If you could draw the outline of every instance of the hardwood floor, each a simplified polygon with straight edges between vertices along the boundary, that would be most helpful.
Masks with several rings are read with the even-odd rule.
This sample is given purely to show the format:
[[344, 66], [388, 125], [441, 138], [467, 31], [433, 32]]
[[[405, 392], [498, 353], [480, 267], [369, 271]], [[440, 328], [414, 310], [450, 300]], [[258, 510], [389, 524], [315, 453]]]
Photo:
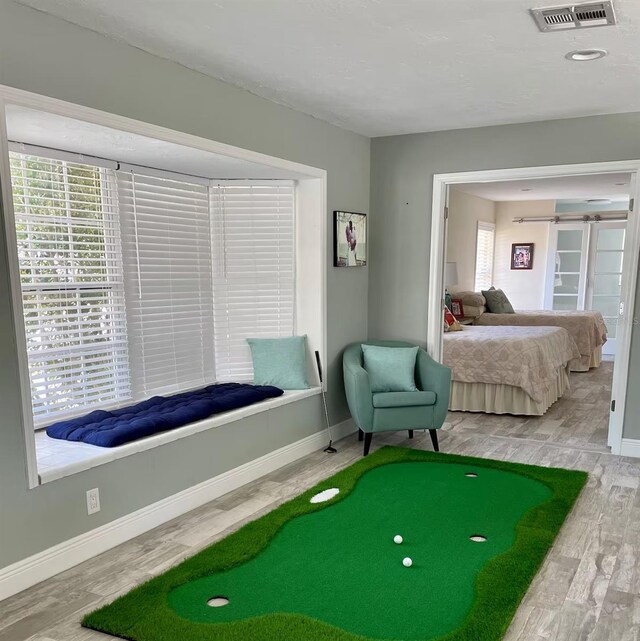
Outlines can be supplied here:
[[[452, 413], [440, 434], [441, 451], [589, 471], [590, 480], [522, 603], [504, 641], [639, 641], [640, 633], [640, 460], [612, 456], [606, 449], [606, 431], [612, 364], [604, 362], [599, 370], [572, 375], [572, 391], [540, 419]], [[111, 600], [145, 580], [161, 572], [361, 457], [361, 446], [355, 434], [337, 444], [338, 454], [318, 452], [156, 529], [0, 603], [0, 641], [103, 641], [112, 637], [82, 629], [77, 623], [83, 614]], [[412, 442], [405, 438], [407, 432], [374, 437], [372, 448], [393, 444], [432, 449], [428, 433], [417, 432]]]

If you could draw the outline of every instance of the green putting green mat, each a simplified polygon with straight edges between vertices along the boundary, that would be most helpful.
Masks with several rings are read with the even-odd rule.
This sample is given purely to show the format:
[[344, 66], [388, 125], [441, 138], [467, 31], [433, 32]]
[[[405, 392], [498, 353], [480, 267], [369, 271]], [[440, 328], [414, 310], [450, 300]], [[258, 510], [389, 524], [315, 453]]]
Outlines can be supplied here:
[[[520, 601], [588, 477], [586, 473], [388, 447], [365, 458], [186, 561], [85, 618], [85, 626], [137, 641], [358, 641], [374, 639], [413, 641], [497, 641], [502, 637]], [[329, 488], [339, 488], [339, 493], [323, 502], [313, 503], [309, 499]], [[402, 563], [407, 556], [412, 562], [409, 568]], [[402, 536], [402, 543], [393, 542], [396, 535]]]

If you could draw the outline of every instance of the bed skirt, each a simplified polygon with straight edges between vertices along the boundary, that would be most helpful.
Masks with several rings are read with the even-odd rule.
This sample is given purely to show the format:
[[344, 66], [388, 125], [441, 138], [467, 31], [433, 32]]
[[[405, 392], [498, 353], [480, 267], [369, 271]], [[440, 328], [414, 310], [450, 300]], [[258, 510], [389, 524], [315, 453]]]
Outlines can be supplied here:
[[600, 366], [602, 359], [602, 346], [598, 346], [590, 355], [585, 355], [571, 361], [570, 364], [570, 370], [573, 372], [586, 372], [593, 368], [596, 368]]
[[544, 414], [554, 402], [561, 398], [570, 387], [569, 372], [569, 365], [565, 368], [561, 368], [553, 384], [540, 402], [536, 402], [521, 388], [505, 384], [471, 383], [452, 381], [449, 411], [462, 411], [500, 414], [529, 415], [539, 416]]

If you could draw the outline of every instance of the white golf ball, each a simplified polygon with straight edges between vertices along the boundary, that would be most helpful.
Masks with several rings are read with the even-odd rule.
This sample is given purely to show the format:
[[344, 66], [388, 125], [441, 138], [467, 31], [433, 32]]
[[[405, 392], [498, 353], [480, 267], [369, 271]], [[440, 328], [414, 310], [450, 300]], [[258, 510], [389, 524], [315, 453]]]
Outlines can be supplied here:
[[405, 557], [403, 560], [403, 565], [406, 567], [411, 567], [412, 565], [412, 559], [409, 557]]
[[401, 544], [403, 541], [403, 537], [400, 535], [395, 535], [393, 539], [394, 543], [399, 544]]

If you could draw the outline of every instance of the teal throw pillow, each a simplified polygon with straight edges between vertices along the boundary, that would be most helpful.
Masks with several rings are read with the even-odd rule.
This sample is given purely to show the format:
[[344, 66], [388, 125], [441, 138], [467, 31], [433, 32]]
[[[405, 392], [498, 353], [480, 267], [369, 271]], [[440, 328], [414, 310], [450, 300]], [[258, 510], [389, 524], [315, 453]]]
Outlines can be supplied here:
[[363, 344], [364, 367], [369, 376], [370, 386], [373, 393], [379, 392], [418, 391], [415, 382], [415, 364], [419, 347], [385, 347]]
[[485, 297], [487, 310], [491, 313], [502, 314], [514, 314], [515, 312], [508, 298], [502, 289], [492, 288], [481, 293]]
[[247, 341], [251, 349], [254, 373], [254, 385], [271, 385], [286, 390], [306, 389], [310, 387], [306, 375], [306, 335], [281, 338], [248, 338]]

